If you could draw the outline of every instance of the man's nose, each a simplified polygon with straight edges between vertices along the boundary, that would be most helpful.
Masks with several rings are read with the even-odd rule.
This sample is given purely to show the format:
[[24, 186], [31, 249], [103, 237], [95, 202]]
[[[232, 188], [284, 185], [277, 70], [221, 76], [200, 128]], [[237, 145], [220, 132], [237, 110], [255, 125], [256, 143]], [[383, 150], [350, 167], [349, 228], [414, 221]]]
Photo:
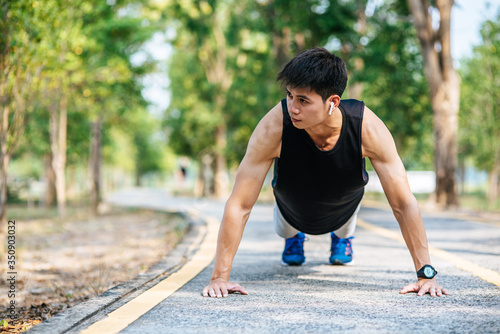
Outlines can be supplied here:
[[299, 113], [299, 109], [296, 106], [295, 100], [291, 100], [293, 101], [290, 101], [288, 107], [289, 111], [295, 114], [298, 114]]

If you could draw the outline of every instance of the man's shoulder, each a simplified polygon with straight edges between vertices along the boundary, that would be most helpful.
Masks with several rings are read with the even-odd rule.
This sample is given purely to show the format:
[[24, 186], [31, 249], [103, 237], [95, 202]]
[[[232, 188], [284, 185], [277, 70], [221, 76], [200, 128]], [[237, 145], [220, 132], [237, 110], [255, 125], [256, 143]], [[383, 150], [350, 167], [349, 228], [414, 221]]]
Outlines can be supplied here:
[[250, 139], [249, 146], [257, 150], [261, 154], [265, 155], [270, 154], [274, 157], [278, 155], [281, 147], [281, 143], [283, 127], [283, 109], [280, 102], [268, 112], [264, 116], [256, 127]]
[[362, 125], [362, 143], [364, 154], [364, 156], [368, 156], [370, 159], [384, 155], [387, 147], [393, 139], [390, 132], [384, 122], [372, 111], [369, 108], [365, 107]]
[[364, 102], [356, 99], [342, 99], [340, 103], [339, 107], [345, 111], [349, 116], [360, 118], [363, 118], [365, 107], [365, 106]]
[[282, 101], [275, 105], [272, 109], [268, 111], [264, 117], [262, 118], [257, 127], [262, 127], [269, 131], [274, 132], [279, 131], [281, 132], [283, 121], [283, 112]]
[[341, 99], [341, 103], [363, 103], [363, 104], [365, 103], [361, 100], [355, 99]]

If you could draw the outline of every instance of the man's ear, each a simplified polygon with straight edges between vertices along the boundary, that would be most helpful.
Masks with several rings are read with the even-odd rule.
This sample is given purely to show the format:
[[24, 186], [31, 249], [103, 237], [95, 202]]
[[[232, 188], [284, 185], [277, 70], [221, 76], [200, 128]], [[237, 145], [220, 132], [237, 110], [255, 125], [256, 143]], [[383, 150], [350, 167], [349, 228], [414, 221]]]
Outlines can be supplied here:
[[327, 103], [334, 102], [334, 109], [338, 107], [340, 103], [341, 99], [339, 95], [333, 94], [328, 98], [327, 102], [329, 102]]

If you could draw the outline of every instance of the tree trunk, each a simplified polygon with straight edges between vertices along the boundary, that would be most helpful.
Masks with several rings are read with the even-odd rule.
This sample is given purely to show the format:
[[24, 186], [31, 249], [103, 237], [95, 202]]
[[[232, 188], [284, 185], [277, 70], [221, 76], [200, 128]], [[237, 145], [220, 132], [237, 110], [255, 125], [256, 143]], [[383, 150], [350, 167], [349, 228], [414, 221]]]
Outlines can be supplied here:
[[498, 198], [499, 193], [500, 171], [500, 161], [496, 159], [495, 164], [495, 165], [492, 171], [491, 170], [489, 174], [488, 187], [488, 201], [490, 205], [494, 208], [494, 204], [495, 205]]
[[434, 0], [440, 14], [439, 29], [434, 31], [431, 16], [429, 12], [430, 6], [428, 0], [408, 0], [421, 46], [424, 60], [425, 74], [430, 87], [431, 102], [434, 118], [435, 156], [436, 188], [433, 197], [436, 203], [447, 207], [459, 205], [456, 186], [458, 117], [460, 86], [460, 79], [454, 68], [451, 53], [450, 23], [453, 0]]
[[[357, 25], [356, 29], [357, 33], [361, 36], [366, 36], [366, 0], [357, 0]], [[355, 99], [362, 100], [363, 82], [355, 81], [348, 85], [348, 95], [350, 99]], [[364, 71], [364, 62], [361, 57], [357, 57], [353, 59], [354, 61], [354, 68], [353, 73], [358, 73]], [[360, 42], [356, 47], [360, 53], [364, 48], [363, 46]]]
[[[0, 137], [0, 180], [1, 184], [0, 201], [0, 224], [2, 232], [4, 231], [3, 224], [5, 220], [6, 216], [7, 186], [7, 173], [9, 161], [9, 157], [7, 145], [7, 136], [9, 117], [9, 108], [5, 103], [3, 107], [1, 134]], [[4, 236], [0, 231], [0, 236], [3, 237]]]
[[199, 188], [201, 192], [201, 196], [206, 197], [211, 197], [214, 193], [214, 183], [215, 185], [214, 176], [214, 157], [210, 154], [206, 153], [201, 156], [201, 160], [199, 178]]
[[439, 93], [434, 95], [431, 101], [434, 112], [435, 161], [436, 182], [435, 199], [438, 204], [444, 204], [446, 207], [458, 205], [458, 199], [456, 185], [456, 175], [458, 163], [457, 153], [458, 153], [457, 137], [458, 127], [458, 105], [459, 83], [458, 79], [448, 81]]
[[278, 67], [281, 71], [286, 64], [290, 61], [291, 57], [291, 53], [290, 46], [292, 38], [291, 31], [290, 27], [283, 27], [280, 32], [277, 30], [273, 31], [273, 42], [275, 53], [275, 57], [277, 61]]
[[141, 187], [142, 183], [141, 185], [141, 176], [139, 171], [136, 171], [135, 176], [135, 186], [137, 187]]
[[54, 171], [52, 167], [52, 154], [47, 152], [44, 156], [44, 165], [46, 184], [46, 189], [44, 203], [44, 207], [48, 208], [54, 205], [55, 198], [56, 194], [55, 181], [55, 175]]
[[458, 193], [460, 194], [464, 194], [465, 192], [465, 171], [466, 173], [465, 159], [463, 158], [458, 160], [458, 185]]
[[7, 154], [2, 154], [0, 163], [1, 165], [1, 176], [0, 174], [1, 182], [1, 201], [0, 205], [1, 211], [0, 216], [1, 222], [5, 221], [6, 217], [7, 207], [6, 208], [7, 196], [7, 183], [8, 167], [10, 159], [10, 156]]
[[215, 197], [222, 198], [227, 196], [228, 179], [227, 174], [227, 163], [225, 153], [227, 142], [226, 135], [227, 137], [226, 119], [224, 109], [227, 99], [227, 94], [233, 83], [234, 72], [229, 68], [227, 60], [227, 43], [221, 23], [223, 18], [214, 15], [213, 19], [212, 30], [213, 38], [216, 46], [214, 47], [207, 42], [199, 49], [204, 51], [205, 56], [200, 56], [200, 60], [204, 68], [208, 82], [215, 86], [216, 90], [213, 108], [213, 115], [219, 119], [219, 123], [216, 128], [215, 133], [215, 146], [213, 154], [214, 162], [215, 166], [213, 172], [213, 193]]
[[91, 182], [91, 214], [95, 216], [98, 214], [98, 207], [101, 195], [100, 192], [101, 174], [100, 170], [101, 164], [101, 133], [102, 121], [100, 116], [98, 116], [97, 120], [92, 123], [91, 134], [91, 145], [90, 160]]
[[57, 202], [58, 213], [61, 220], [65, 219], [66, 213], [66, 182], [65, 178], [66, 156], [67, 121], [67, 98], [66, 94], [62, 94], [58, 105], [52, 105], [50, 109], [50, 134], [52, 154], [52, 166], [55, 176], [55, 183]]
[[225, 152], [227, 145], [227, 138], [226, 140], [227, 132], [226, 125], [223, 123], [218, 126], [216, 130], [215, 139], [215, 160], [214, 183], [214, 196], [217, 198], [223, 198], [227, 197], [228, 193], [228, 189], [229, 183], [227, 172], [227, 164]]

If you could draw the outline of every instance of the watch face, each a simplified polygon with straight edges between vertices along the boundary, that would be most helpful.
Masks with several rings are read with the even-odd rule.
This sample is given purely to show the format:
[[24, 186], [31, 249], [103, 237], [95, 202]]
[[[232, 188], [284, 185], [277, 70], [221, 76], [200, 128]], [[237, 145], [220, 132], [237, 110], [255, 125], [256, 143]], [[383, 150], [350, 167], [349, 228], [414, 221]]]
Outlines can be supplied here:
[[432, 268], [428, 267], [427, 266], [424, 270], [424, 275], [427, 277], [432, 277], [434, 274], [434, 270]]

